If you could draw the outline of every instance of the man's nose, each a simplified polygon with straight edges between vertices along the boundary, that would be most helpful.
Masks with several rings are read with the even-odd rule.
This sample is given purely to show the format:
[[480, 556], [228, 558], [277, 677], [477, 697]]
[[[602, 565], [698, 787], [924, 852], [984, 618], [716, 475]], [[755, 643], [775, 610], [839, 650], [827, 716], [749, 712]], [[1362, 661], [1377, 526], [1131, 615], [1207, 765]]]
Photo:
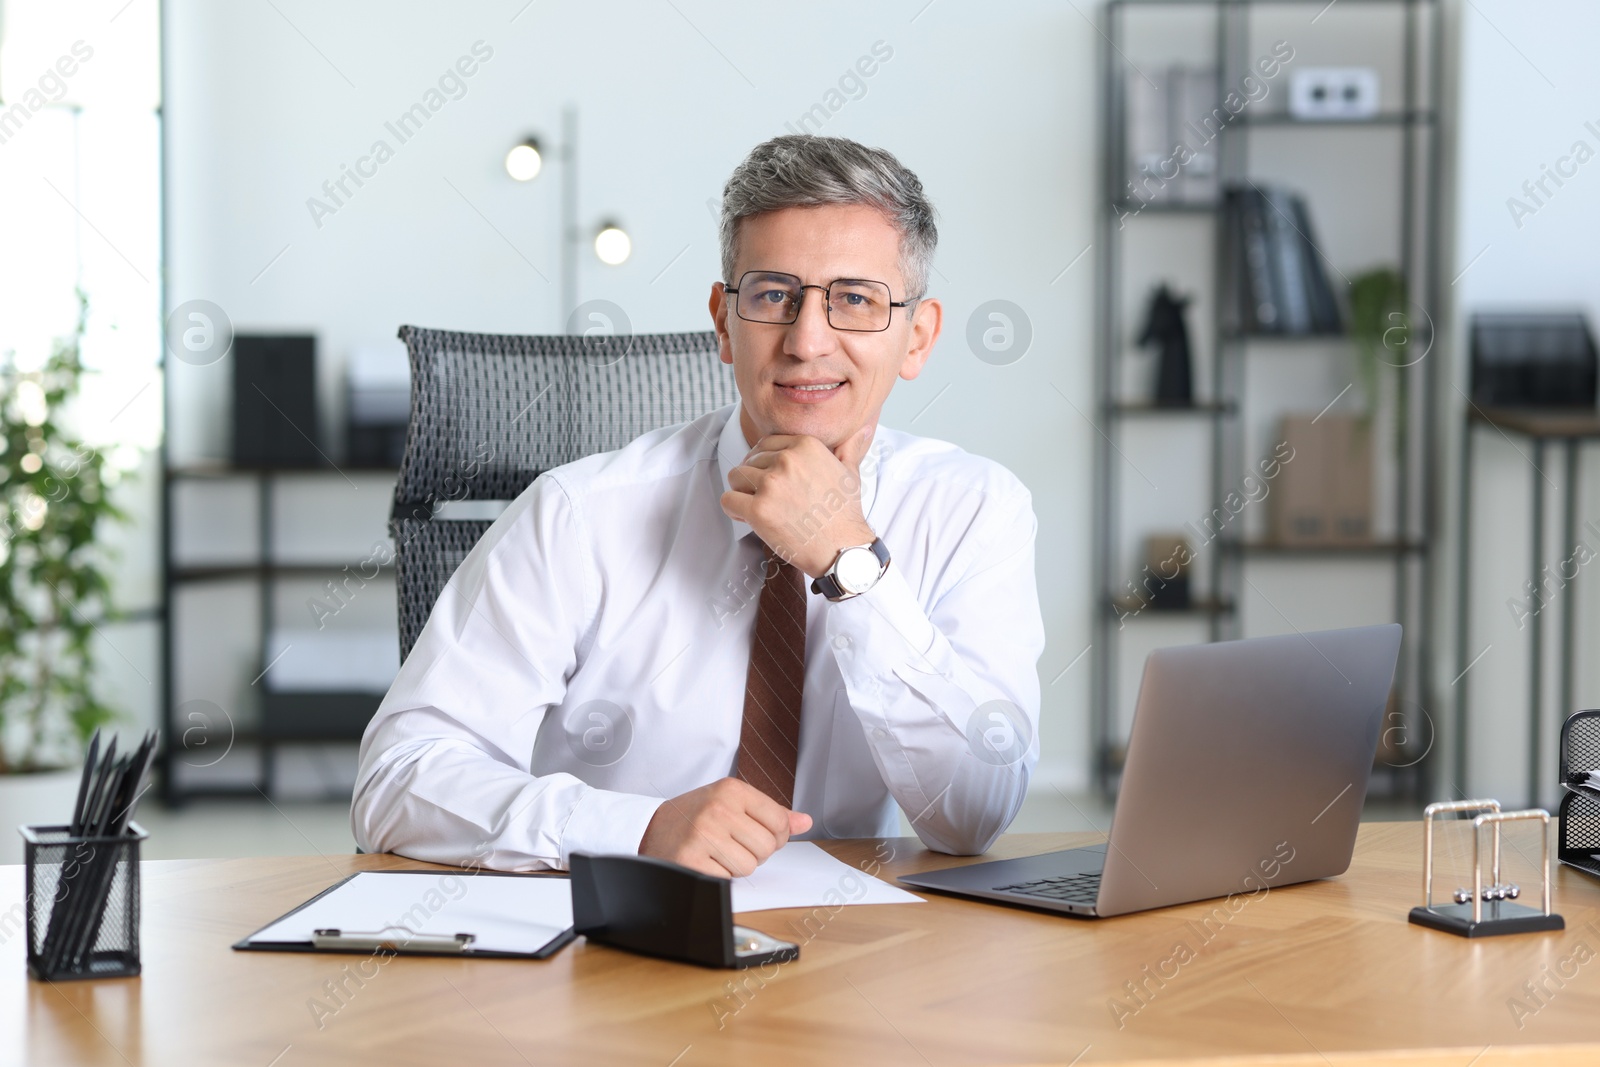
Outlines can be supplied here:
[[[826, 293], [823, 289], [802, 289], [796, 321], [790, 325], [787, 332], [785, 350], [790, 354], [804, 359], [826, 354], [835, 347], [834, 332], [827, 319]], [[809, 299], [814, 293], [816, 300]]]

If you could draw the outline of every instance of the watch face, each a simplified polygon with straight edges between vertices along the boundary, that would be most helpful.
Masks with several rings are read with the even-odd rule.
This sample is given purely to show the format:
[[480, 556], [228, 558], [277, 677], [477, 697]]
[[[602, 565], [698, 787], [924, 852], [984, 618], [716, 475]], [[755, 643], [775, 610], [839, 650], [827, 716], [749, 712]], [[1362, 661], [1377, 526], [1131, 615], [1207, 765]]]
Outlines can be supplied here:
[[869, 548], [853, 547], [845, 550], [840, 556], [834, 570], [837, 582], [844, 591], [852, 594], [865, 592], [875, 585], [880, 575], [880, 563]]

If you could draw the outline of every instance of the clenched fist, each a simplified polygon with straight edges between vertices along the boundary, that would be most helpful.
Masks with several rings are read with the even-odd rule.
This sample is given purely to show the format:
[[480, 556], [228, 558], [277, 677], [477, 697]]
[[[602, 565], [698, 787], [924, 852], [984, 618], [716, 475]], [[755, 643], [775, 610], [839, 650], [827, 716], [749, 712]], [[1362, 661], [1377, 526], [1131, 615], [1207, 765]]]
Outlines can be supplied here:
[[724, 778], [664, 802], [651, 820], [640, 843], [638, 853], [668, 860], [698, 871], [719, 877], [740, 877], [748, 875], [788, 841], [790, 836], [811, 829], [811, 816], [791, 811], [741, 779]]
[[797, 435], [769, 435], [760, 439], [741, 465], [729, 471], [730, 489], [720, 497], [725, 513], [748, 524], [766, 545], [814, 579], [827, 571], [843, 548], [871, 543], [877, 536], [864, 520], [861, 508], [859, 466], [870, 444], [875, 427], [869, 424], [831, 450], [816, 437]]

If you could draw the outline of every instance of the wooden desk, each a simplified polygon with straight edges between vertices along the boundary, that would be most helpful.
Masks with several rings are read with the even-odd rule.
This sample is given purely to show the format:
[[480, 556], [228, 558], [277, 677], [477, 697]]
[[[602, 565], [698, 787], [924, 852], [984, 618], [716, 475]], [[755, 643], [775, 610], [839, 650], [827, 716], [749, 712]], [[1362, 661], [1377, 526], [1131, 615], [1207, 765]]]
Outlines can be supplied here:
[[[580, 942], [546, 962], [401, 958], [370, 965], [363, 984], [348, 978], [342, 1006], [327, 990], [368, 957], [230, 951], [229, 944], [351, 871], [419, 865], [390, 855], [149, 862], [143, 866], [143, 978], [46, 985], [25, 978], [23, 938], [8, 924], [0, 962], [0, 1063], [148, 1065], [467, 1064], [699, 1065], [1048, 1063], [1089, 1065], [1193, 1057], [1219, 1063], [1468, 1065], [1600, 1064], [1600, 883], [1561, 868], [1554, 901], [1569, 923], [1566, 932], [1470, 941], [1406, 924], [1420, 891], [1420, 825], [1366, 824], [1351, 871], [1340, 879], [1277, 890], [1219, 913], [1215, 901], [1095, 922], [934, 896], [927, 904], [758, 913], [751, 925], [789, 937], [809, 914], [814, 935], [796, 962], [766, 973], [715, 971], [651, 960]], [[894, 852], [884, 871], [898, 874], [953, 862], [900, 840], [831, 843], [828, 849], [854, 865]], [[1019, 855], [1093, 841], [1094, 835], [1009, 835], [991, 855]], [[21, 899], [21, 867], [0, 867], [0, 914]], [[1534, 1002], [1522, 986], [1531, 979], [1552, 991]], [[316, 1021], [313, 998], [339, 1010]], [[1147, 989], [1134, 1001], [1127, 984]]]

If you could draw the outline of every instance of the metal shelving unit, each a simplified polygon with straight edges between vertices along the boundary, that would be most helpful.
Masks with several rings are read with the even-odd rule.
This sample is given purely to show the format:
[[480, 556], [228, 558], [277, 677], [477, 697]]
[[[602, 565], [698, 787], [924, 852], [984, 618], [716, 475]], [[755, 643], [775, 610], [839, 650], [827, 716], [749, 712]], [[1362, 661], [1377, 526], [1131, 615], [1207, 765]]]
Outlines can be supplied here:
[[[1121, 631], [1152, 618], [1186, 617], [1203, 623], [1208, 641], [1243, 636], [1239, 607], [1247, 584], [1244, 571], [1258, 561], [1297, 561], [1316, 566], [1392, 564], [1392, 618], [1407, 627], [1384, 737], [1405, 739], [1377, 769], [1373, 785], [1394, 795], [1417, 796], [1428, 789], [1433, 739], [1428, 682], [1432, 665], [1433, 532], [1436, 528], [1436, 356], [1397, 370], [1396, 401], [1406, 413], [1398, 423], [1393, 532], [1368, 544], [1309, 548], [1263, 543], [1232, 530], [1198, 550], [1190, 575], [1195, 601], [1186, 609], [1149, 608], [1125, 618], [1116, 593], [1135, 572], [1122, 561], [1121, 439], [1183, 418], [1204, 423], [1206, 499], [1217, 503], [1254, 461], [1245, 451], [1246, 360], [1270, 358], [1263, 349], [1287, 350], [1306, 358], [1348, 358], [1349, 341], [1335, 336], [1242, 335], [1225, 332], [1221, 320], [1223, 217], [1220, 203], [1143, 203], [1125, 199], [1127, 113], [1124, 78], [1139, 51], [1129, 35], [1130, 11], [1210, 12], [1216, 30], [1211, 50], [1221, 86], [1234, 85], [1249, 68], [1252, 20], [1261, 8], [1304, 9], [1308, 28], [1327, 11], [1326, 0], [1107, 0], [1102, 23], [1102, 192], [1096, 245], [1100, 280], [1096, 321], [1097, 459], [1094, 483], [1095, 559], [1099, 604], [1094, 621], [1092, 704], [1094, 783], [1108, 796], [1116, 794], [1124, 748], [1117, 681]], [[1401, 53], [1400, 99], [1390, 109], [1360, 120], [1302, 120], [1286, 113], [1240, 111], [1216, 136], [1220, 186], [1251, 178], [1251, 141], [1284, 129], [1337, 128], [1339, 137], [1399, 137], [1400, 170], [1392, 192], [1400, 201], [1399, 264], [1414, 306], [1438, 308], [1438, 140], [1436, 127], [1441, 61], [1439, 0], [1360, 0], [1347, 7], [1394, 9], [1403, 27], [1400, 41], [1379, 45]], [[1213, 311], [1210, 323], [1190, 322], [1197, 335], [1208, 330], [1211, 365], [1208, 396], [1197, 367], [1195, 406], [1163, 409], [1123, 393], [1126, 308], [1123, 284], [1125, 227], [1173, 227], [1183, 218], [1210, 219], [1214, 253], [1208, 279]], [[1433, 345], [1432, 321], [1414, 322], [1409, 341], [1420, 349]], [[1302, 604], [1294, 625], [1315, 630], [1319, 622]], [[1324, 234], [1339, 219], [1318, 215]], [[1326, 357], [1312, 357], [1316, 345], [1329, 350]], [[1192, 516], [1174, 515], [1173, 528]]]
[[[255, 745], [260, 753], [257, 779], [246, 784], [202, 785], [180, 783], [172, 765], [190, 749], [190, 733], [199, 729], [201, 746], [212, 744], [211, 725], [179, 722], [175, 680], [181, 651], [173, 606], [180, 588], [196, 583], [242, 581], [256, 586], [261, 672], [265, 674], [271, 654], [268, 645], [277, 622], [273, 591], [279, 579], [332, 577], [361, 565], [360, 561], [279, 561], [274, 547], [275, 503], [280, 481], [290, 478], [338, 474], [398, 474], [394, 468], [354, 466], [333, 467], [255, 468], [208, 465], [167, 467], [163, 480], [163, 565], [166, 610], [161, 617], [165, 675], [162, 732], [167, 741], [158, 757], [162, 800], [171, 804], [208, 796], [271, 796], [277, 744], [357, 739], [380, 698], [344, 693], [298, 693], [267, 696], [260, 729], [229, 732], [229, 743]], [[232, 563], [184, 565], [175, 560], [173, 533], [175, 483], [188, 480], [209, 481], [255, 479], [258, 550], [253, 559]], [[377, 573], [393, 575], [393, 563], [377, 566]]]

